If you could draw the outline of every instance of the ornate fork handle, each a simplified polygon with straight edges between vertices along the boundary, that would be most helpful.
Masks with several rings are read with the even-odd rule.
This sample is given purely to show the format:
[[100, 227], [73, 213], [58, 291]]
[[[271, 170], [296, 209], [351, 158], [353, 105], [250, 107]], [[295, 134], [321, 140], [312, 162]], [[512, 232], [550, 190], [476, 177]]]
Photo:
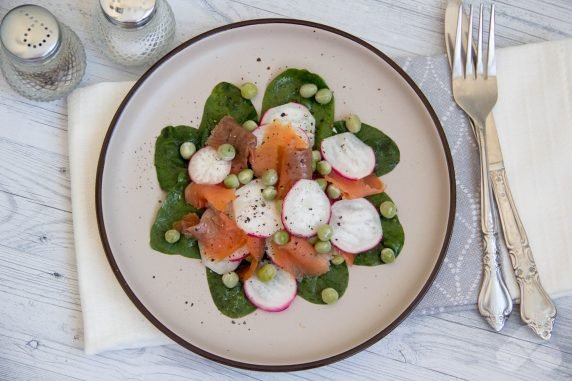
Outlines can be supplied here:
[[491, 170], [490, 175], [496, 200], [500, 215], [504, 236], [521, 294], [521, 319], [541, 337], [546, 340], [550, 339], [556, 312], [556, 308], [541, 284], [534, 259], [532, 255], [527, 236], [514, 203], [504, 168]]
[[512, 300], [502, 276], [499, 264], [498, 233], [498, 219], [495, 211], [492, 205], [492, 193], [488, 171], [488, 164], [486, 150], [485, 128], [484, 121], [480, 121], [474, 120], [480, 154], [481, 184], [481, 227], [483, 235], [483, 245], [484, 249], [483, 266], [483, 276], [481, 288], [478, 298], [478, 307], [480, 313], [496, 331], [500, 331], [503, 327], [506, 320], [512, 310]]

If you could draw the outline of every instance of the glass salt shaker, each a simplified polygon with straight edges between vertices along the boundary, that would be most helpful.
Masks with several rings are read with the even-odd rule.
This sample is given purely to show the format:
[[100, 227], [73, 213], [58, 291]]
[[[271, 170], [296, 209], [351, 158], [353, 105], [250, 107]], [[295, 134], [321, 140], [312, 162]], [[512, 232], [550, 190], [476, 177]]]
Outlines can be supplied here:
[[0, 25], [0, 67], [8, 84], [17, 92], [27, 98], [38, 101], [50, 101], [64, 97], [74, 89], [80, 82], [85, 72], [86, 58], [84, 49], [77, 35], [68, 27], [56, 19], [54, 15], [45, 8], [35, 5], [23, 5], [13, 9], [6, 14]]
[[146, 66], [153, 63], [167, 52], [174, 38], [175, 32], [175, 18], [170, 6], [166, 0], [98, 0], [99, 4], [95, 13], [93, 26], [95, 42], [106, 56], [117, 63], [127, 66]]

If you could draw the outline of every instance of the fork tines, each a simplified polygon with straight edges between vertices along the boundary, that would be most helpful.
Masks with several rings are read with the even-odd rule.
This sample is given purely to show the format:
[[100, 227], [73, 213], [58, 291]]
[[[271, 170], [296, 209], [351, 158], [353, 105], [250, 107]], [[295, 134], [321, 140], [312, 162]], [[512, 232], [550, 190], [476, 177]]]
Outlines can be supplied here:
[[479, 10], [479, 17], [476, 58], [476, 65], [473, 56], [473, 13], [473, 5], [470, 6], [468, 37], [467, 47], [465, 57], [465, 64], [463, 70], [462, 43], [462, 29], [463, 9], [461, 6], [459, 9], [452, 70], [453, 77], [458, 77], [475, 78], [475, 76], [485, 76], [487, 77], [496, 76], [495, 35], [495, 5], [493, 4], [491, 9], [486, 70], [483, 64], [483, 5], [481, 4]]

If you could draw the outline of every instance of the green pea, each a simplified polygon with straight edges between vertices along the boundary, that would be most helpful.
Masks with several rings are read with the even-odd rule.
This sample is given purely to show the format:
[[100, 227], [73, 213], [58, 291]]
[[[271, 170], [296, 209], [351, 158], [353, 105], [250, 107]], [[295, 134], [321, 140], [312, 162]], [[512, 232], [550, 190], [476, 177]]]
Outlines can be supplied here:
[[190, 158], [196, 151], [196, 147], [194, 143], [190, 142], [186, 142], [182, 144], [181, 145], [179, 149], [180, 155], [186, 160], [190, 159]]
[[319, 240], [317, 236], [313, 236], [315, 237], [308, 238], [307, 240], [311, 245], [315, 245]]
[[390, 201], [385, 201], [380, 204], [380, 205], [379, 209], [382, 216], [388, 219], [394, 218], [395, 217], [397, 213], [397, 209], [394, 203]]
[[338, 187], [333, 184], [329, 184], [326, 190], [326, 192], [329, 198], [334, 200], [339, 198], [341, 195], [341, 191]]
[[270, 169], [266, 171], [265, 171], [262, 176], [262, 182], [265, 186], [269, 186], [274, 185], [278, 182], [278, 175], [275, 169]]
[[345, 260], [343, 256], [339, 255], [334, 255], [331, 260], [331, 263], [335, 265], [340, 265], [345, 262]]
[[322, 241], [329, 241], [333, 235], [333, 231], [332, 227], [328, 224], [324, 224], [319, 226], [317, 230], [317, 234], [318, 238]]
[[278, 245], [283, 246], [281, 245], [286, 245], [289, 241], [290, 237], [288, 233], [285, 231], [283, 230], [281, 230], [274, 233], [273, 238], [274, 242]]
[[331, 165], [326, 161], [323, 160], [316, 163], [318, 173], [325, 176], [331, 173], [332, 169]]
[[315, 161], [320, 161], [321, 159], [321, 155], [320, 151], [316, 150], [315, 150], [313, 151], [312, 152], [312, 160]]
[[231, 145], [227, 143], [224, 143], [218, 147], [217, 151], [220, 158], [225, 161], [231, 161], [235, 158], [236, 154], [236, 152], [235, 148]]
[[276, 267], [273, 265], [268, 263], [264, 265], [257, 270], [257, 277], [263, 282], [268, 282], [272, 280], [275, 276], [277, 272]]
[[180, 232], [174, 229], [171, 229], [166, 231], [164, 237], [167, 242], [172, 244], [175, 243], [179, 241], [181, 236]]
[[332, 248], [332, 246], [330, 242], [328, 241], [325, 242], [320, 240], [319, 241], [315, 243], [314, 247], [316, 251], [317, 252], [321, 254], [325, 254], [330, 252]]
[[238, 178], [235, 174], [231, 174], [227, 176], [226, 176], [223, 182], [226, 188], [231, 189], [235, 189], [239, 187], [239, 182]]
[[331, 101], [333, 96], [332, 92], [328, 89], [327, 88], [323, 88], [318, 91], [315, 95], [315, 99], [318, 103], [323, 105], [327, 104]]
[[380, 255], [381, 261], [387, 264], [394, 262], [396, 257], [394, 251], [390, 248], [385, 248], [381, 250], [381, 254]]
[[323, 301], [327, 304], [332, 304], [337, 302], [339, 298], [339, 295], [337, 291], [333, 288], [326, 288], [322, 290], [321, 295]]
[[362, 124], [360, 119], [357, 115], [353, 114], [347, 117], [345, 121], [345, 125], [348, 131], [355, 134], [359, 132]]
[[273, 186], [268, 186], [264, 188], [262, 192], [262, 195], [265, 200], [270, 201], [274, 200], [276, 198], [277, 194], [276, 188]]
[[238, 177], [239, 182], [242, 184], [246, 184], [250, 182], [253, 178], [254, 174], [253, 170], [249, 169], [243, 169], [243, 170], [239, 172]]
[[312, 172], [315, 172], [317, 168], [317, 161], [314, 161], [313, 159], [312, 164]]
[[251, 132], [258, 127], [258, 125], [255, 121], [251, 120], [246, 120], [242, 125], [242, 127], [246, 129], [247, 131]]
[[327, 182], [324, 178], [319, 178], [315, 180], [323, 191], [325, 191], [327, 187], [328, 183]]
[[313, 96], [317, 93], [318, 89], [318, 87], [314, 84], [310, 83], [306, 83], [301, 86], [299, 91], [300, 95], [304, 98], [309, 98]]
[[229, 289], [233, 288], [237, 286], [239, 282], [239, 277], [236, 272], [226, 272], [222, 277], [222, 281], [225, 287], [229, 288]]
[[257, 95], [258, 91], [257, 86], [253, 83], [250, 82], [243, 84], [240, 89], [242, 97], [248, 100], [252, 99]]

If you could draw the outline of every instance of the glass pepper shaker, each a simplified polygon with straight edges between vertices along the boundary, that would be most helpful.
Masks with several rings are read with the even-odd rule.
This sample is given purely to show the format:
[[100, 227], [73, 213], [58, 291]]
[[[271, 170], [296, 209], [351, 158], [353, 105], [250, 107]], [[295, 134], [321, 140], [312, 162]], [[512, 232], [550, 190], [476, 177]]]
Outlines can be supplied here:
[[17, 92], [29, 99], [40, 101], [50, 101], [64, 97], [74, 89], [80, 82], [85, 72], [86, 58], [84, 49], [77, 35], [68, 27], [56, 19], [54, 15], [45, 8], [35, 5], [23, 5], [13, 9], [6, 14], [0, 25], [0, 67], [8, 84]]
[[105, 55], [117, 63], [127, 66], [145, 66], [153, 63], [167, 52], [174, 38], [175, 30], [175, 18], [170, 6], [166, 0], [98, 0], [99, 6], [95, 13], [93, 26], [96, 43]]

